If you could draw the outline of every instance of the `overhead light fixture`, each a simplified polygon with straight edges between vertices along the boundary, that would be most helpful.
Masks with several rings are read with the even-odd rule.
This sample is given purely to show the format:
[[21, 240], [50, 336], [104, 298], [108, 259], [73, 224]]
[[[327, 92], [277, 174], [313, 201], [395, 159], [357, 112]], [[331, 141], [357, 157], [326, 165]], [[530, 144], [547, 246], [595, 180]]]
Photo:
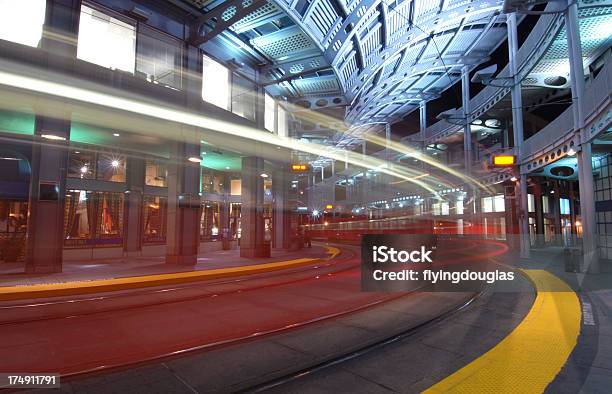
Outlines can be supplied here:
[[231, 168], [228, 166], [226, 166], [225, 169], [228, 170]]
[[568, 156], [574, 156], [576, 153], [576, 151], [572, 148], [570, 148], [567, 153]]
[[80, 171], [82, 174], [86, 174], [88, 171], [88, 167], [86, 166], [82, 166], [84, 167], [81, 167]]
[[187, 159], [191, 162], [196, 163], [201, 163], [202, 161], [203, 160], [199, 157], [195, 157], [194, 155], [194, 157], [190, 157]]
[[41, 137], [46, 139], [53, 140], [58, 140], [65, 141], [66, 139], [67, 138], [58, 135], [52, 134], [41, 134]]
[[264, 173], [263, 173], [259, 175], [263, 178], [268, 178], [269, 176], [268, 174]]
[[118, 133], [113, 133], [113, 136], [118, 137], [121, 135]]
[[509, 179], [513, 182], [516, 182], [517, 180], [518, 179], [514, 176]]
[[111, 165], [111, 166], [115, 168], [119, 167], [120, 162], [117, 160], [112, 160]]

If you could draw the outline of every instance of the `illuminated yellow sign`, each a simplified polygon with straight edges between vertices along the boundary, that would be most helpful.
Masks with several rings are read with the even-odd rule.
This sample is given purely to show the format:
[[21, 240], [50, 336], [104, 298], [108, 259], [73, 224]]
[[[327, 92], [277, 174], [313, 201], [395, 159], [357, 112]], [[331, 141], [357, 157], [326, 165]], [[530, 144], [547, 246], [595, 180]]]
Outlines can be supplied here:
[[308, 165], [304, 164], [292, 164], [291, 168], [293, 172], [294, 171], [299, 172], [303, 171], [307, 171], [308, 169]]
[[326, 209], [333, 209], [333, 205], [329, 204], [327, 204], [326, 207]]
[[495, 155], [497, 156], [493, 156], [493, 166], [496, 167], [503, 167], [512, 166], [516, 164], [516, 156], [512, 155]]

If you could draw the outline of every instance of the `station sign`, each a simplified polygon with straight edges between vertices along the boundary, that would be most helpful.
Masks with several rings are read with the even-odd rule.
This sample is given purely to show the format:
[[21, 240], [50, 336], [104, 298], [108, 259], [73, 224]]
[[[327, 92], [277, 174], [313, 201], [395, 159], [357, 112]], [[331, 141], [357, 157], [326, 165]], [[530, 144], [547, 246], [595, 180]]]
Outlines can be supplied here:
[[493, 167], [508, 167], [516, 165], [517, 161], [515, 155], [495, 155], [492, 157], [492, 161]]
[[307, 172], [309, 169], [309, 165], [307, 164], [292, 164], [291, 166], [291, 170], [294, 172]]

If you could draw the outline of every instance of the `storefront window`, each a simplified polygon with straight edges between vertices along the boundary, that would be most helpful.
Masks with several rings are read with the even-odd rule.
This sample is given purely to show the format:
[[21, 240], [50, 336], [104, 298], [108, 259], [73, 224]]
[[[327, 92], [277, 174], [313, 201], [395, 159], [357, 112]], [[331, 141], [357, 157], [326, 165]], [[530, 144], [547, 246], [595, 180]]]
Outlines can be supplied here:
[[266, 178], [263, 183], [264, 189], [264, 195], [267, 196], [272, 196], [272, 181], [270, 178]]
[[69, 160], [68, 177], [74, 178], [87, 179], [95, 179], [95, 163], [96, 165], [95, 153], [91, 152], [84, 151], [78, 150], [71, 150]]
[[64, 227], [65, 245], [71, 247], [116, 246], [122, 244], [123, 207], [123, 193], [96, 192], [81, 190], [69, 190], [67, 194], [64, 219]]
[[24, 232], [26, 231], [27, 209], [27, 202], [4, 200], [0, 200], [0, 233], [7, 233]]
[[121, 70], [133, 73], [135, 66], [135, 59], [136, 31], [134, 25], [82, 4], [79, 26], [77, 53], [78, 58], [107, 68]]
[[212, 193], [219, 194], [223, 193], [223, 178], [221, 174], [215, 171], [207, 169], [202, 169], [202, 192], [207, 193]]
[[144, 196], [144, 243], [164, 243], [166, 239], [166, 232], [167, 200], [166, 198], [157, 196]]
[[43, 26], [45, 18], [46, 0], [0, 0], [0, 39], [34, 47], [38, 47], [42, 36]]
[[117, 182], [125, 182], [126, 166], [126, 158], [122, 155], [110, 153], [99, 153], [97, 163], [97, 179], [99, 180]]
[[231, 179], [230, 184], [230, 194], [234, 196], [238, 196], [241, 195], [241, 179]]
[[145, 178], [145, 184], [151, 186], [163, 187], [167, 187], [167, 180], [168, 168], [166, 164], [158, 161], [148, 160], [146, 161]]
[[230, 206], [229, 218], [230, 232], [232, 239], [239, 239], [241, 235], [241, 203], [231, 203]]
[[229, 110], [230, 102], [230, 76], [229, 69], [217, 62], [206, 56], [203, 56], [202, 94], [203, 100], [215, 105], [226, 110]]
[[93, 197], [93, 192], [89, 192], [82, 190], [71, 190], [67, 193], [64, 220], [65, 245], [70, 246], [85, 246], [91, 244], [90, 239], [92, 235], [93, 223], [95, 220], [95, 205]]
[[123, 214], [123, 195], [119, 193], [99, 192], [97, 193], [98, 201], [98, 233], [102, 242], [111, 241], [110, 243], [118, 243], [122, 234]]
[[202, 211], [201, 222], [200, 235], [200, 239], [208, 241], [211, 240], [215, 240], [219, 237], [220, 233], [220, 203], [212, 201], [207, 201], [203, 204]]

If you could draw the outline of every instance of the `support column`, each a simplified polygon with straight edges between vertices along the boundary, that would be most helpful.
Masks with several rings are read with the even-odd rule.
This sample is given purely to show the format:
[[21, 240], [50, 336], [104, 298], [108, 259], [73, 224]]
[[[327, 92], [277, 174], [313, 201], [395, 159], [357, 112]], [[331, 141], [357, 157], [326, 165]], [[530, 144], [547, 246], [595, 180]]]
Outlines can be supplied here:
[[139, 255], [142, 250], [143, 228], [143, 198], [145, 175], [145, 160], [137, 157], [128, 157], [127, 162], [127, 176], [126, 178], [127, 190], [125, 194], [124, 211], [124, 254], [128, 256], [134, 256]]
[[468, 66], [463, 66], [462, 71], [462, 98], [463, 116], [465, 124], [464, 127], [464, 161], [465, 171], [467, 175], [471, 175], [472, 157], [472, 151], [471, 130], [469, 118], [470, 114], [470, 109], [469, 68]]
[[[200, 147], [199, 143], [178, 141], [173, 143], [173, 151], [171, 155], [171, 163], [168, 170], [168, 217], [167, 224], [168, 228], [167, 241], [166, 264], [196, 264], [199, 244], [199, 230], [201, 209], [199, 192], [200, 176], [200, 164], [187, 160], [191, 157], [200, 157]], [[187, 136], [182, 136], [187, 140], [194, 139]]]
[[291, 237], [292, 233], [291, 224], [291, 216], [292, 208], [289, 200], [290, 188], [290, 177], [287, 171], [280, 170], [274, 173], [272, 187], [273, 185], [274, 207], [273, 211], [274, 213], [274, 247], [280, 249], [289, 249], [291, 246]]
[[[512, 78], [511, 94], [512, 110], [512, 119], [514, 150], [520, 164], [521, 161], [521, 155], [523, 140], [523, 121], [521, 87], [521, 80], [518, 74], [518, 66], [517, 62], [518, 50], [517, 21], [515, 12], [507, 15], [508, 42], [509, 54], [509, 67]], [[530, 258], [529, 224], [528, 223], [527, 178], [526, 174], [520, 174], [520, 178], [517, 186], [516, 197], [520, 203], [518, 204], [519, 218], [520, 258]], [[518, 171], [520, 172], [520, 166]]]
[[[29, 273], [44, 273], [61, 272], [63, 247], [66, 188], [66, 175], [68, 164], [68, 142], [70, 137], [71, 113], [63, 108], [59, 101], [57, 107], [51, 110], [47, 108], [36, 108], [37, 113], [35, 123], [35, 138], [32, 148], [32, 156], [27, 226], [25, 271]], [[76, 54], [76, 47], [81, 0], [48, 0], [41, 44], [47, 58], [47, 63], [54, 68], [70, 73]], [[42, 138], [43, 135], [56, 137], [54, 139]]]
[[544, 231], [543, 212], [541, 184], [537, 183], [533, 186], [534, 194], [534, 207], [535, 213], [536, 235], [536, 245], [540, 246], [544, 245]]
[[244, 157], [242, 160], [242, 197], [241, 220], [242, 232], [240, 246], [240, 256], [249, 258], [260, 257], [269, 257], [269, 251], [265, 242], [264, 233], [263, 204], [264, 204], [263, 181], [261, 174], [264, 170], [264, 162], [263, 158], [257, 157]]
[[568, 53], [570, 66], [570, 75], [574, 121], [574, 131], [581, 134], [581, 149], [577, 155], [579, 175], [579, 189], [583, 235], [583, 258], [585, 271], [591, 273], [599, 273], [600, 269], [596, 238], [597, 226], [596, 227], [594, 188], [592, 161], [592, 145], [587, 136], [583, 135], [585, 122], [583, 97], [585, 89], [584, 72], [578, 17], [578, 8], [577, 3], [568, 0], [568, 6], [564, 14], [567, 36]]

